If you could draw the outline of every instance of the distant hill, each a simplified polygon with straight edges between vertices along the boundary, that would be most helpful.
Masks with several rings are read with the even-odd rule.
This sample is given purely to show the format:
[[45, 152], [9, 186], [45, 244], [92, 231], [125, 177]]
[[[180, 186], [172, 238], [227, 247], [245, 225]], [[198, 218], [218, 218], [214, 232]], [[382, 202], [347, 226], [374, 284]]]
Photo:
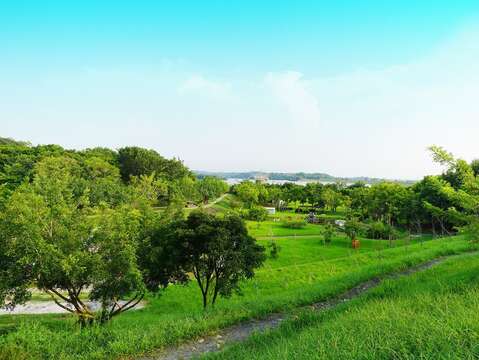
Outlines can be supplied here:
[[0, 145], [22, 145], [26, 146], [30, 145], [30, 143], [22, 141], [19, 141], [9, 138], [0, 137]]
[[198, 177], [209, 176], [214, 176], [226, 179], [232, 179], [251, 180], [259, 178], [266, 178], [270, 180], [287, 181], [304, 181], [332, 183], [337, 182], [353, 183], [358, 182], [363, 182], [368, 184], [372, 184], [388, 180], [389, 181], [393, 181], [408, 185], [415, 183], [413, 180], [402, 180], [378, 178], [362, 177], [337, 177], [324, 173], [306, 173], [302, 172], [294, 173], [268, 172], [255, 171], [241, 172], [221, 172], [199, 171], [193, 171]]

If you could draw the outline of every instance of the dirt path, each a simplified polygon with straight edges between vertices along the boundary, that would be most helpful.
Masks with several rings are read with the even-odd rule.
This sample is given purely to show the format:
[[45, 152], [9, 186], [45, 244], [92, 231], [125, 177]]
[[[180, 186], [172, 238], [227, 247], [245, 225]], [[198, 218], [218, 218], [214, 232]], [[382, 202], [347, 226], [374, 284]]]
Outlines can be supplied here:
[[[265, 318], [244, 322], [221, 330], [215, 335], [209, 336], [205, 336], [197, 340], [184, 343], [176, 347], [171, 347], [152, 355], [138, 359], [140, 360], [167, 360], [190, 359], [197, 357], [210, 352], [220, 351], [225, 345], [245, 340], [254, 332], [260, 332], [278, 327], [282, 321], [288, 318], [288, 313], [275, 313]], [[335, 307], [341, 303], [349, 301], [378, 286], [385, 280], [392, 279], [413, 274], [428, 269], [441, 262], [455, 255], [438, 258], [410, 268], [406, 270], [388, 275], [381, 278], [377, 277], [371, 279], [358, 285], [336, 297], [304, 307], [305, 308], [312, 308], [317, 311], [323, 311]]]

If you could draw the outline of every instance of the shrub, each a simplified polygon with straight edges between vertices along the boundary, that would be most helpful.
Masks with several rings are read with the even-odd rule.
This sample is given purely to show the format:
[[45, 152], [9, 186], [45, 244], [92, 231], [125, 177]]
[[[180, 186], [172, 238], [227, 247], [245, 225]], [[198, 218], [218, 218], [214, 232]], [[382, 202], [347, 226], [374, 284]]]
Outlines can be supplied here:
[[268, 218], [268, 214], [267, 210], [262, 207], [254, 206], [248, 210], [246, 214], [246, 218], [249, 220], [256, 221], [264, 221]]
[[399, 232], [394, 227], [379, 221], [370, 223], [366, 227], [366, 237], [373, 239], [397, 239], [399, 236]]
[[302, 220], [286, 220], [282, 222], [282, 227], [293, 229], [300, 229], [305, 227], [306, 225], [306, 221]]
[[269, 252], [269, 257], [272, 259], [277, 259], [281, 250], [281, 247], [276, 243], [277, 242], [273, 240], [268, 244]]
[[323, 232], [323, 240], [325, 244], [330, 244], [335, 233], [334, 226], [331, 224], [327, 224], [324, 229]]

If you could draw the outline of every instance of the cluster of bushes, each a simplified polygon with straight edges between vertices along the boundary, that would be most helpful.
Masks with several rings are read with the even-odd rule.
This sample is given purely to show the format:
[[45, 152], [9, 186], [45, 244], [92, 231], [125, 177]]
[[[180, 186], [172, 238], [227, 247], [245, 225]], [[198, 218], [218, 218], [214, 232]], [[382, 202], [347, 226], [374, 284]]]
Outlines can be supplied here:
[[365, 234], [367, 238], [374, 239], [396, 239], [400, 236], [400, 232], [394, 227], [388, 224], [378, 221], [368, 223], [364, 225], [365, 229]]
[[307, 223], [303, 220], [293, 219], [286, 219], [288, 220], [284, 220], [281, 224], [282, 227], [292, 229], [301, 229], [305, 227]]

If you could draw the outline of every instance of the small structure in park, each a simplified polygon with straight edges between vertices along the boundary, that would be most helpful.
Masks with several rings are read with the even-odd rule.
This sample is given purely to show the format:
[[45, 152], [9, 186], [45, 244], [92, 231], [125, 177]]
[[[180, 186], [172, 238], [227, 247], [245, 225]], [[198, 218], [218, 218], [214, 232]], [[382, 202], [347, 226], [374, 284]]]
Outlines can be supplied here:
[[271, 215], [275, 215], [276, 213], [276, 208], [274, 207], [264, 207], [264, 208], [270, 216]]
[[357, 239], [353, 239], [352, 242], [352, 248], [355, 249], [359, 249], [360, 247], [360, 241]]

